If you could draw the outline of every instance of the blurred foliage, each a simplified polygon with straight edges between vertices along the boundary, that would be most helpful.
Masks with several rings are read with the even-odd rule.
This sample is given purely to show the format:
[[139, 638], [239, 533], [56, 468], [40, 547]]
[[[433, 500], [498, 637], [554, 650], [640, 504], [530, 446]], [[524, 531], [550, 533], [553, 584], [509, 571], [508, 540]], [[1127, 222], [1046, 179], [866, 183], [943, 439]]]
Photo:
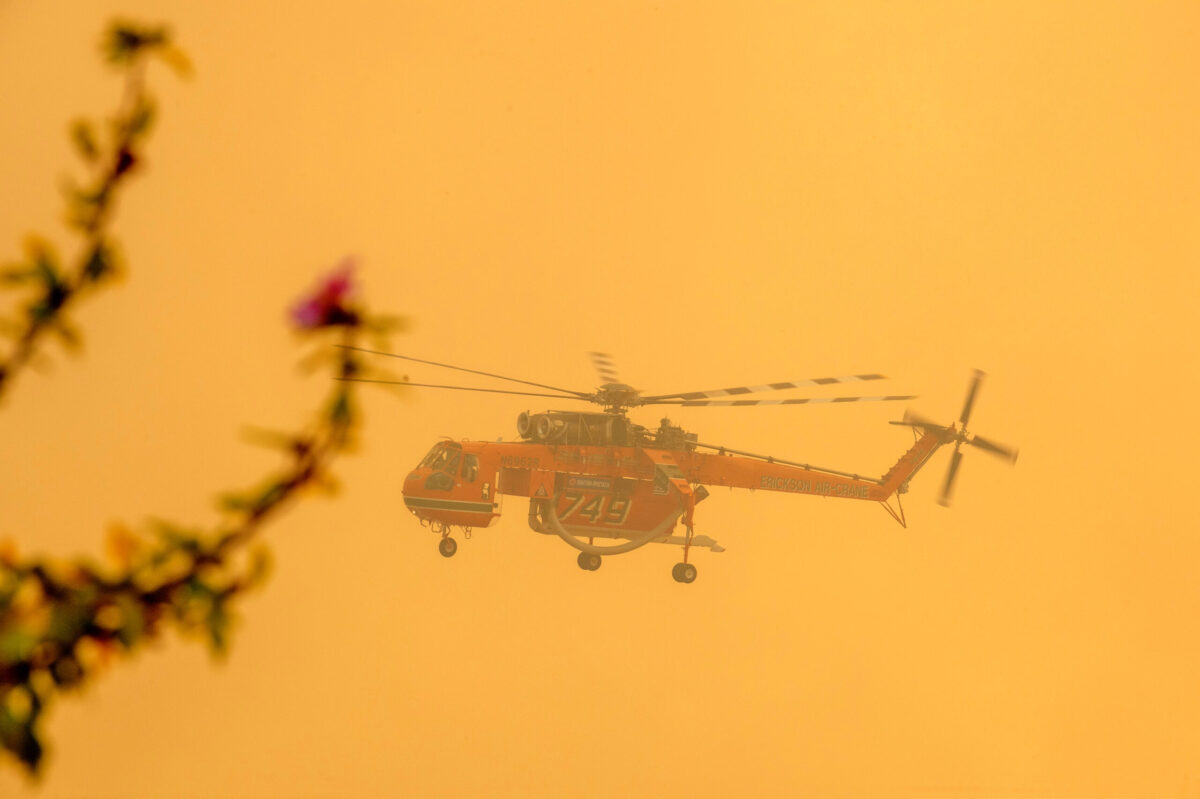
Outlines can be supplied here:
[[15, 316], [0, 317], [0, 332], [13, 341], [8, 352], [0, 356], [0, 399], [23, 368], [34, 362], [43, 339], [52, 335], [70, 350], [79, 350], [83, 340], [67, 314], [78, 299], [120, 278], [123, 267], [119, 249], [109, 227], [119, 193], [141, 163], [156, 114], [157, 103], [145, 87], [144, 74], [149, 60], [161, 60], [182, 76], [190, 74], [190, 64], [165, 27], [149, 27], [127, 22], [114, 22], [105, 33], [101, 48], [106, 61], [119, 70], [125, 81], [123, 100], [105, 126], [90, 120], [77, 120], [70, 127], [70, 138], [88, 175], [82, 182], [66, 182], [66, 225], [77, 240], [75, 256], [65, 259], [48, 240], [35, 234], [27, 237], [22, 258], [0, 266], [0, 289], [23, 293], [25, 300]]
[[[360, 423], [354, 383], [337, 379], [311, 422], [296, 432], [257, 432], [255, 439], [280, 451], [283, 463], [254, 486], [222, 495], [220, 523], [207, 531], [163, 520], [150, 521], [140, 530], [117, 524], [108, 530], [105, 559], [60, 560], [21, 556], [11, 543], [0, 544], [0, 744], [31, 776], [40, 773], [44, 752], [42, 724], [45, 711], [60, 693], [80, 690], [118, 658], [136, 652], [171, 629], [206, 642], [215, 656], [227, 653], [237, 599], [263, 582], [270, 569], [270, 555], [255, 539], [265, 524], [307, 490], [331, 492], [337, 488], [330, 470], [336, 456], [353, 446]], [[111, 280], [122, 266], [108, 228], [117, 190], [137, 163], [154, 115], [154, 104], [141, 85], [141, 71], [147, 57], [158, 56], [184, 71], [188, 61], [172, 44], [166, 29], [116, 22], [103, 40], [106, 59], [127, 73], [127, 94], [105, 140], [88, 123], [76, 123], [70, 133], [82, 158], [96, 169], [91, 185], [69, 190], [69, 225], [83, 237], [82, 254], [69, 269], [49, 241], [31, 236], [22, 261], [0, 272], [2, 284], [32, 290], [22, 317], [7, 324], [18, 343], [0, 367], [0, 396], [45, 334], [54, 333], [68, 346], [79, 346], [80, 334], [67, 320], [64, 312], [80, 295]], [[366, 368], [352, 348], [369, 342], [381, 347], [404, 320], [368, 314], [356, 295], [352, 260], [346, 260], [290, 309], [290, 322], [303, 340], [316, 346], [303, 362], [311, 368], [325, 367], [335, 379], [364, 375]]]

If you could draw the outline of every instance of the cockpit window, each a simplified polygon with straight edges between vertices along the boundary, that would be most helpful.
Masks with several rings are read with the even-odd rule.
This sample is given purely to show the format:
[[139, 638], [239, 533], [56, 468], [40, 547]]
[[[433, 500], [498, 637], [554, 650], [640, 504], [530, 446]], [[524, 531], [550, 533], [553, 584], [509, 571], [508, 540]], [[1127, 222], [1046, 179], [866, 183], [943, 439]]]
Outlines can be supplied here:
[[421, 466], [448, 473], [453, 475], [456, 471], [460, 460], [461, 450], [461, 445], [440, 443], [435, 445], [421, 462]]
[[444, 472], [434, 471], [425, 481], [424, 487], [429, 490], [450, 491], [454, 486], [454, 480], [452, 476]]
[[420, 464], [421, 467], [432, 467], [440, 454], [444, 452], [443, 448], [439, 443], [432, 448], [422, 460]]
[[461, 477], [464, 481], [469, 483], [475, 481], [478, 475], [479, 465], [478, 457], [473, 454], [466, 454], [464, 457]]

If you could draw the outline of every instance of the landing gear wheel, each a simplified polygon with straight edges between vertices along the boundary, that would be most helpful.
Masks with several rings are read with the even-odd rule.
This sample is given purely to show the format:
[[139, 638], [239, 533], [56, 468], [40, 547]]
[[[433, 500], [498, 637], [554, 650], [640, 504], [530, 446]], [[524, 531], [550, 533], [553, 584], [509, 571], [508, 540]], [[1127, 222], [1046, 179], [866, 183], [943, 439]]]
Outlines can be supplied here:
[[684, 583], [692, 583], [696, 578], [697, 574], [697, 570], [695, 566], [689, 563], [677, 563], [672, 570], [672, 576], [677, 582]]
[[457, 544], [456, 540], [450, 537], [444, 537], [439, 542], [438, 547], [440, 554], [447, 558], [452, 557], [457, 551]]
[[600, 555], [583, 552], [580, 552], [577, 558], [577, 563], [581, 569], [589, 571], [594, 571], [599, 569], [603, 560]]

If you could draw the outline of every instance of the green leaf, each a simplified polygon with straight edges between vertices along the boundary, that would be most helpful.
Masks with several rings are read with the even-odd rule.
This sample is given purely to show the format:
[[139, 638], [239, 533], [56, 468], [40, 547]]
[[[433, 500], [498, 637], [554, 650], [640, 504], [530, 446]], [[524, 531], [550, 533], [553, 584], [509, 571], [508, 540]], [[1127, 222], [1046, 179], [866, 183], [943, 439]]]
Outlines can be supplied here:
[[145, 612], [141, 602], [130, 596], [122, 594], [116, 601], [121, 614], [121, 624], [117, 631], [117, 639], [128, 649], [133, 649], [143, 636], [145, 629]]
[[56, 263], [47, 256], [42, 256], [37, 259], [35, 263], [34, 273], [46, 286], [54, 286], [61, 282]]
[[183, 50], [169, 43], [155, 49], [155, 55], [173, 71], [179, 77], [185, 79], [190, 78], [194, 71], [191, 60]]
[[253, 445], [290, 452], [295, 452], [298, 448], [310, 446], [306, 440], [296, 434], [256, 427], [245, 427], [242, 432], [242, 438]]
[[48, 241], [38, 236], [29, 236], [25, 243], [25, 248], [31, 264], [30, 271], [34, 277], [39, 279], [47, 286], [62, 284], [61, 271], [57, 254], [52, 244]]
[[329, 415], [330, 421], [336, 425], [349, 425], [353, 419], [353, 412], [352, 403], [348, 391], [343, 389], [337, 392], [330, 408]]
[[173, 554], [168, 550], [181, 550], [189, 554], [197, 554], [201, 549], [201, 533], [183, 528], [171, 522], [160, 519], [151, 519], [151, 524], [155, 532], [168, 547], [167, 555]]
[[[0, 613], [2, 613], [11, 605], [22, 585], [22, 576], [6, 565], [0, 565]], [[0, 622], [0, 630], [5, 629]]]
[[254, 505], [254, 500], [243, 495], [232, 493], [228, 493], [219, 496], [217, 501], [219, 508], [225, 511], [235, 513], [247, 511]]
[[91, 610], [88, 606], [69, 601], [57, 602], [52, 609], [50, 622], [46, 632], [47, 639], [57, 642], [65, 648], [69, 649], [84, 631], [92, 619]]
[[85, 262], [83, 270], [83, 276], [86, 282], [98, 282], [104, 278], [116, 274], [118, 266], [116, 255], [111, 245], [101, 239], [90, 251]]
[[205, 582], [197, 576], [193, 576], [172, 595], [172, 609], [179, 622], [186, 628], [194, 628], [204, 623], [210, 611], [216, 595], [213, 589]]
[[0, 284], [20, 285], [34, 280], [39, 274], [36, 269], [23, 264], [14, 264], [0, 269]]
[[70, 293], [64, 284], [55, 283], [48, 286], [44, 295], [38, 300], [30, 304], [26, 309], [32, 322], [38, 325], [44, 324], [55, 317], [55, 316], [65, 303]]
[[81, 119], [73, 122], [70, 131], [70, 137], [76, 148], [85, 161], [92, 164], [99, 157], [99, 151], [93, 126], [89, 121]]
[[228, 651], [229, 636], [231, 625], [231, 619], [226, 607], [224, 596], [218, 595], [211, 604], [206, 620], [206, 627], [209, 637], [210, 647], [213, 654], [219, 657], [226, 655]]
[[68, 209], [67, 214], [67, 223], [73, 227], [83, 230], [89, 230], [95, 223], [98, 216], [103, 208], [108, 204], [112, 187], [112, 182], [106, 180], [101, 183], [99, 187], [93, 190], [83, 189], [68, 181], [64, 189], [67, 196]]
[[14, 663], [26, 660], [31, 656], [38, 642], [38, 638], [26, 630], [15, 628], [9, 628], [0, 633], [0, 662]]
[[33, 251], [35, 275], [44, 285], [44, 294], [28, 306], [27, 311], [34, 324], [42, 324], [54, 317], [70, 297], [71, 292], [61, 273], [56, 257], [48, 246], [35, 246]]
[[297, 365], [302, 374], [310, 374], [325, 362], [336, 359], [337, 355], [333, 353], [326, 347], [322, 345], [318, 349], [314, 350], [306, 355], [299, 361]]
[[78, 352], [82, 350], [82, 340], [81, 336], [76, 328], [64, 319], [58, 318], [50, 325], [50, 329], [55, 333], [67, 350], [73, 352]]
[[169, 43], [169, 35], [165, 26], [149, 27], [126, 21], [115, 21], [106, 33], [103, 41], [102, 48], [107, 59], [113, 64], [126, 65], [148, 50], [165, 46]]
[[408, 317], [395, 315], [376, 315], [369, 317], [365, 325], [366, 329], [373, 334], [382, 335], [406, 332], [411, 328], [411, 322]]
[[268, 509], [283, 499], [286, 495], [289, 487], [286, 482], [272, 482], [255, 500], [253, 508], [254, 512], [262, 512]]
[[32, 316], [40, 320], [51, 317], [59, 310], [69, 294], [69, 290], [61, 274], [60, 268], [54, 255], [49, 249], [40, 247], [34, 251], [34, 268], [36, 277], [40, 280], [45, 288], [45, 292], [42, 298], [31, 307]]
[[151, 99], [143, 97], [134, 110], [129, 119], [127, 125], [128, 134], [133, 138], [148, 132], [156, 117], [157, 108]]
[[323, 472], [318, 472], [313, 474], [312, 483], [317, 489], [330, 496], [338, 494], [341, 489], [341, 483], [334, 475]]
[[265, 546], [258, 546], [250, 554], [250, 561], [246, 575], [243, 579], [246, 587], [251, 588], [257, 587], [265, 582], [271, 570], [273, 564], [270, 550]]

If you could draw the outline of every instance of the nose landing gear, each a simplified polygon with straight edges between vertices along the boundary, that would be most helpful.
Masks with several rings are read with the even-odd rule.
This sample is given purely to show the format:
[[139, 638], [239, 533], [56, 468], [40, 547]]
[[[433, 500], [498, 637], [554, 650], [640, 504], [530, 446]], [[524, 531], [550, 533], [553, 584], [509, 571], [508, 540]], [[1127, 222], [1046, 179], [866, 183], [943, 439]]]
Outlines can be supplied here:
[[600, 555], [581, 551], [577, 558], [577, 562], [580, 568], [587, 571], [595, 571], [599, 569], [602, 563], [602, 559]]
[[[432, 522], [429, 526], [432, 531], [440, 536], [438, 544], [438, 549], [441, 555], [446, 558], [453, 557], [456, 553], [458, 548], [458, 544], [456, 540], [450, 536], [452, 529], [451, 525], [438, 522]], [[463, 531], [467, 539], [471, 538], [471, 528], [464, 526]]]

